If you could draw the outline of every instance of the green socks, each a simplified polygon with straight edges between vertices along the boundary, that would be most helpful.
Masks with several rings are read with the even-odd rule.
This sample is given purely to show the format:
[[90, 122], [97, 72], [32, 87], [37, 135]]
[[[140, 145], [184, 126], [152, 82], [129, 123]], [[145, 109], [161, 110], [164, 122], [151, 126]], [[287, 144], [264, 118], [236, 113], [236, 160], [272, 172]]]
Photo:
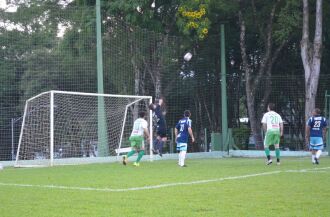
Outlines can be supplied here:
[[270, 156], [270, 152], [269, 148], [265, 148], [265, 153], [267, 157]]
[[127, 157], [129, 157], [135, 154], [135, 150], [131, 150], [127, 155]]
[[141, 150], [138, 155], [136, 162], [138, 163], [140, 161], [144, 154], [145, 153], [144, 150]]
[[276, 158], [279, 159], [280, 159], [280, 149], [275, 149]]
[[[145, 153], [144, 150], [142, 150], [138, 152], [138, 156], [136, 162], [137, 164], [139, 162]], [[127, 155], [127, 158], [135, 154], [136, 151], [135, 150], [131, 150]]]

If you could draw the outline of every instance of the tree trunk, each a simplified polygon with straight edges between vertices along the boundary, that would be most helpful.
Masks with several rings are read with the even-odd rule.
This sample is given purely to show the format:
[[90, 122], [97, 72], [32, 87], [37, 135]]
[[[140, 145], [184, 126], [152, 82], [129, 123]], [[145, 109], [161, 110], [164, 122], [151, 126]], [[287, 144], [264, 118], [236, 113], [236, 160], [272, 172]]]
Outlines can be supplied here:
[[322, 0], [316, 0], [316, 13], [314, 42], [312, 44], [309, 39], [309, 4], [308, 0], [303, 0], [303, 25], [301, 45], [301, 56], [304, 68], [305, 74], [305, 120], [307, 120], [315, 106], [315, 100], [316, 98], [319, 79], [322, 53], [321, 49], [322, 45]]
[[[247, 102], [248, 112], [251, 129], [257, 149], [261, 149], [263, 145], [261, 130], [261, 120], [262, 114], [265, 109], [268, 102], [271, 91], [271, 75], [272, 67], [280, 52], [288, 41], [283, 41], [279, 47], [274, 50], [273, 47], [273, 22], [276, 9], [280, 2], [280, 0], [278, 0], [273, 4], [267, 25], [265, 29], [262, 29], [258, 22], [256, 14], [257, 9], [253, 0], [251, 2], [255, 17], [257, 26], [259, 29], [261, 37], [264, 41], [265, 46], [261, 48], [262, 52], [259, 57], [260, 61], [256, 63], [257, 60], [251, 61], [251, 55], [248, 56], [245, 36], [246, 34], [246, 27], [244, 18], [242, 12], [245, 6], [242, 0], [240, 2], [239, 18], [240, 30], [240, 46], [243, 65], [243, 69], [245, 73]], [[264, 90], [260, 90], [260, 85], [263, 81], [265, 85]], [[257, 101], [256, 95], [257, 91], [260, 96], [261, 94], [261, 99]], [[256, 107], [258, 103], [258, 108]]]

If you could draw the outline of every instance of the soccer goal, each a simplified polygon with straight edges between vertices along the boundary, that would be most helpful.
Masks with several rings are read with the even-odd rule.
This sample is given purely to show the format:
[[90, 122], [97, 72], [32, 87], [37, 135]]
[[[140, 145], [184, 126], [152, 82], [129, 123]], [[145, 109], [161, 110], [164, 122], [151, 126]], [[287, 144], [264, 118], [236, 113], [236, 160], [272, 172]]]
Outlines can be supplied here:
[[[147, 107], [152, 101], [152, 97], [148, 96], [141, 96], [119, 95], [87, 93], [59, 91], [48, 91], [33, 97], [27, 100], [25, 106], [15, 165], [17, 167], [50, 166], [56, 165], [89, 163], [100, 162], [108, 162], [115, 161], [117, 157], [121, 152], [129, 150], [130, 145], [128, 141], [133, 125], [134, 120], [138, 117], [138, 113], [142, 111], [146, 112], [149, 125], [149, 129], [152, 129], [152, 114]], [[146, 150], [150, 152], [152, 158], [151, 146], [147, 144], [152, 144], [152, 136], [150, 136], [150, 141], [146, 143]]]

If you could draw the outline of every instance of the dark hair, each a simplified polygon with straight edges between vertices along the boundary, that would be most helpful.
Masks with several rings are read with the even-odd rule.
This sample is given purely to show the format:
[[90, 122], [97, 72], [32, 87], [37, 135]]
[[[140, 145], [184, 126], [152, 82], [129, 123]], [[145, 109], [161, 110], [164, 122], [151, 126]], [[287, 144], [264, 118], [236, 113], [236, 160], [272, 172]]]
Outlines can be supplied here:
[[271, 111], [274, 111], [275, 107], [275, 104], [274, 103], [270, 103], [269, 102], [268, 107]]
[[144, 111], [140, 111], [138, 115], [139, 115], [140, 119], [141, 118], [145, 117], [145, 112]]
[[185, 118], [186, 117], [190, 117], [191, 113], [189, 110], [185, 110], [184, 113]]
[[154, 109], [154, 104], [152, 102], [149, 106], [150, 111], [151, 110], [154, 110], [155, 108]]
[[314, 111], [317, 115], [320, 115], [321, 114], [321, 110], [319, 108], [315, 108]]

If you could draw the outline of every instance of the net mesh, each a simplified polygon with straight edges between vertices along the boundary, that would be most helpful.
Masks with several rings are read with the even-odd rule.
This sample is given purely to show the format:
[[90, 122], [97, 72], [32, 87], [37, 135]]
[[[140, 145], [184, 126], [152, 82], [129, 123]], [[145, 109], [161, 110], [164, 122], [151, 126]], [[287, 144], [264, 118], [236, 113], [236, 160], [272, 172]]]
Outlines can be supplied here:
[[[138, 113], [143, 111], [148, 115], [148, 106], [150, 102], [150, 98], [136, 96], [132, 97], [118, 96], [118, 97], [109, 95], [103, 96], [83, 94], [78, 94], [54, 92], [53, 117], [53, 154], [54, 164], [70, 163], [70, 160], [63, 161], [63, 159], [76, 158], [107, 157], [116, 155], [115, 149], [129, 146], [128, 140], [132, 129], [134, 120], [138, 119]], [[51, 156], [51, 93], [47, 92], [29, 100], [26, 105], [26, 109], [23, 121], [23, 126], [18, 159], [17, 166], [28, 165], [49, 165]], [[98, 134], [98, 122], [105, 122], [105, 134]], [[101, 99], [104, 103], [104, 116], [100, 110], [99, 103]], [[100, 117], [106, 118], [100, 121]]]

